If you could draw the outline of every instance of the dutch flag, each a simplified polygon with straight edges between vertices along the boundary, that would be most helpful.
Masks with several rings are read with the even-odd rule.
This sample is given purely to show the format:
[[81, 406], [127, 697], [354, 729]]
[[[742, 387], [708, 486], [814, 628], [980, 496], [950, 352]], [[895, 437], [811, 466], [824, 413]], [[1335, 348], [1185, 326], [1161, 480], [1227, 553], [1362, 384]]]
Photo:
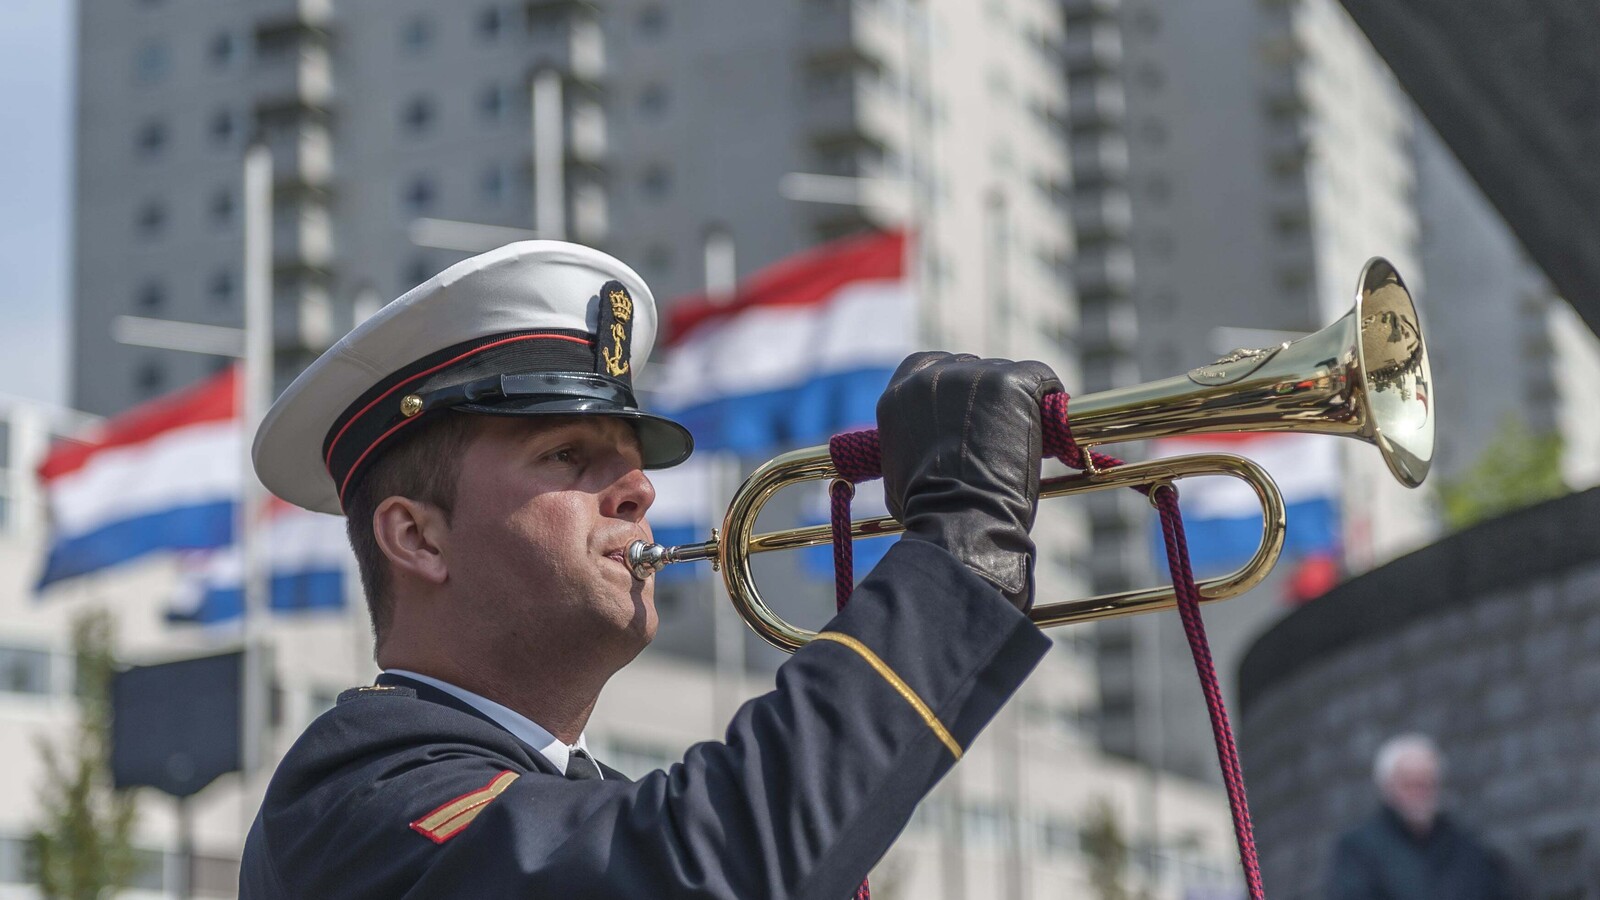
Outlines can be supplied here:
[[[900, 361], [914, 349], [916, 308], [905, 265], [907, 236], [898, 231], [845, 238], [781, 261], [749, 277], [724, 303], [702, 296], [684, 298], [671, 305], [667, 317], [667, 339], [653, 385], [656, 404], [692, 431], [698, 454], [733, 454], [756, 463], [783, 449], [823, 443], [833, 434], [875, 426], [877, 400]], [[658, 499], [650, 517], [659, 537], [704, 539], [721, 509], [711, 510], [704, 458], [655, 476]], [[807, 525], [827, 521], [825, 484], [802, 497], [797, 517]], [[863, 575], [886, 551], [892, 540], [878, 539], [856, 544], [856, 572]], [[873, 483], [863, 486], [857, 501], [857, 517], [882, 513], [881, 489]], [[831, 577], [831, 555], [825, 546], [806, 553], [806, 567], [821, 577]]]
[[237, 387], [233, 368], [196, 386], [155, 400], [105, 422], [80, 439], [60, 442], [37, 469], [46, 493], [52, 531], [50, 550], [39, 583], [41, 589], [64, 579], [96, 572], [161, 551], [214, 549], [232, 543], [243, 453], [237, 415]]
[[[243, 461], [242, 431], [237, 414], [237, 370], [232, 368], [198, 385], [155, 400], [111, 419], [77, 439], [58, 443], [39, 468], [51, 520], [52, 538], [38, 586], [42, 590], [66, 579], [96, 573], [160, 553], [179, 553], [180, 581], [168, 617], [172, 621], [221, 622], [239, 616], [243, 579], [234, 540]], [[270, 504], [257, 536], [271, 579], [271, 607], [281, 611], [342, 607], [350, 556], [341, 518], [309, 512], [276, 501]]]

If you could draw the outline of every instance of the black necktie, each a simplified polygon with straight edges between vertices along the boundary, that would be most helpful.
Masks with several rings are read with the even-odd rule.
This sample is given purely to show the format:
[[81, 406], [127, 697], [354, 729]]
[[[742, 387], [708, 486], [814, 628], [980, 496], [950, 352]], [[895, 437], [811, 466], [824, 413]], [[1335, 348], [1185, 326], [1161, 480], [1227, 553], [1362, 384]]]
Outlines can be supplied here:
[[584, 750], [575, 748], [570, 752], [565, 772], [565, 777], [570, 780], [602, 780], [603, 777], [597, 765]]

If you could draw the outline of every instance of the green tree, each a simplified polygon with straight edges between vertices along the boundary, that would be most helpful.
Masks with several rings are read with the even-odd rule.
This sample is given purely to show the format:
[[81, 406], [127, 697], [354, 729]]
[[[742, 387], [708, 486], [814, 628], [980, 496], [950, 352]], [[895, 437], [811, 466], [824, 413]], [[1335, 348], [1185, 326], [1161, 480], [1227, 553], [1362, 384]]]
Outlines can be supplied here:
[[1102, 900], [1132, 900], [1133, 894], [1124, 882], [1130, 863], [1130, 849], [1119, 820], [1109, 802], [1102, 798], [1096, 801], [1088, 810], [1081, 832], [1082, 846], [1088, 862], [1089, 880], [1096, 896]]
[[1563, 443], [1558, 433], [1534, 434], [1516, 415], [1509, 415], [1472, 465], [1460, 474], [1442, 482], [1439, 493], [1444, 521], [1451, 530], [1460, 530], [1487, 519], [1569, 493], [1561, 474]]
[[47, 775], [41, 793], [45, 822], [32, 836], [41, 894], [47, 900], [100, 900], [128, 885], [138, 866], [130, 841], [136, 812], [132, 791], [117, 792], [110, 787], [110, 682], [114, 670], [112, 619], [105, 611], [93, 611], [74, 620], [73, 637], [80, 716], [74, 735], [58, 745], [45, 740], [39, 745]]

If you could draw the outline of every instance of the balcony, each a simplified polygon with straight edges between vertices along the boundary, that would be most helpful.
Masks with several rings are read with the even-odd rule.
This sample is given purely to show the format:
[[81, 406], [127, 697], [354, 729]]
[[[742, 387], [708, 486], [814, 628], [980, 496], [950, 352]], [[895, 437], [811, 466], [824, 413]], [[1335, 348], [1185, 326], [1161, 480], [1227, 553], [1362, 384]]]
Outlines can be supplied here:
[[800, 45], [808, 55], [832, 52], [855, 46], [855, 37], [854, 16], [851, 4], [819, 4], [809, 3], [805, 5]]
[[1067, 123], [1075, 140], [1094, 136], [1106, 131], [1119, 128], [1126, 117], [1126, 99], [1120, 84], [1108, 79], [1092, 79], [1072, 86], [1069, 91]]
[[1080, 189], [1071, 202], [1071, 212], [1074, 228], [1081, 244], [1089, 244], [1111, 241], [1125, 240], [1132, 230], [1133, 222], [1133, 209], [1131, 199], [1126, 191], [1114, 188], [1103, 190], [1084, 190]]
[[289, 270], [308, 270], [324, 273], [330, 269], [333, 261], [332, 220], [327, 206], [322, 204], [294, 204], [275, 207], [273, 219], [273, 253], [274, 265]]
[[317, 273], [307, 273], [302, 270], [280, 270], [275, 272], [273, 307], [273, 338], [275, 349], [281, 357], [293, 359], [299, 354], [314, 355], [329, 346], [336, 337], [333, 325], [331, 295], [325, 279]]
[[558, 17], [529, 21], [531, 37], [528, 47], [529, 68], [528, 75], [530, 79], [540, 71], [553, 69], [562, 73], [569, 89], [598, 93], [606, 74], [606, 62], [604, 36], [599, 20], [587, 14], [578, 14], [571, 17]]
[[1308, 111], [1308, 103], [1298, 77], [1293, 70], [1286, 69], [1271, 77], [1263, 92], [1262, 97], [1263, 108], [1272, 121], [1296, 121], [1304, 117]]
[[1099, 21], [1114, 21], [1121, 7], [1121, 0], [1063, 0], [1061, 6], [1062, 12], [1070, 27], [1083, 23]]
[[1123, 58], [1123, 46], [1120, 28], [1113, 22], [1100, 22], [1096, 21], [1069, 28], [1066, 34], [1063, 47], [1064, 61], [1069, 79], [1075, 78], [1082, 79], [1096, 75], [1109, 75], [1119, 71]]
[[1087, 302], [1130, 296], [1134, 285], [1135, 267], [1131, 250], [1124, 245], [1113, 244], [1100, 248], [1083, 248], [1073, 266], [1073, 280], [1081, 299]]
[[526, 0], [524, 7], [530, 29], [553, 22], [568, 22], [579, 19], [598, 19], [600, 14], [600, 6], [592, 0]]
[[1087, 304], [1083, 307], [1080, 331], [1080, 340], [1086, 354], [1136, 353], [1139, 346], [1139, 328], [1137, 312], [1133, 304], [1129, 302]]
[[570, 104], [567, 119], [567, 157], [570, 164], [602, 168], [608, 148], [605, 114], [603, 107], [596, 102], [581, 101]]

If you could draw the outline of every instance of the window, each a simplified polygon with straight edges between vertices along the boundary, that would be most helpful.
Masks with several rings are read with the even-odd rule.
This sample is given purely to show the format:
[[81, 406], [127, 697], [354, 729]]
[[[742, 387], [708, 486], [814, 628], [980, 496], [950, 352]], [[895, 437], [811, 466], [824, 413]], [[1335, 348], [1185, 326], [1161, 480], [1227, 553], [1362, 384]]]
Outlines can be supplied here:
[[645, 196], [655, 201], [664, 198], [670, 189], [671, 175], [667, 167], [663, 165], [654, 165], [647, 168], [644, 172], [641, 179], [641, 187]]
[[479, 180], [479, 192], [480, 198], [486, 205], [499, 206], [505, 201], [506, 181], [503, 168], [500, 164], [494, 163], [484, 167]]
[[501, 9], [495, 5], [481, 9], [477, 17], [476, 30], [480, 38], [486, 41], [492, 41], [498, 39], [504, 28], [504, 16]]
[[211, 304], [216, 307], [230, 307], [234, 300], [236, 288], [236, 282], [233, 272], [227, 268], [215, 271], [207, 283], [207, 295]]
[[1166, 124], [1158, 119], [1150, 118], [1142, 121], [1139, 127], [1139, 136], [1150, 145], [1157, 147], [1165, 146], [1168, 135]]
[[134, 293], [134, 303], [137, 310], [142, 313], [150, 313], [160, 311], [165, 304], [166, 292], [164, 285], [158, 281], [152, 280], [142, 283]]
[[638, 26], [640, 34], [650, 37], [659, 37], [665, 32], [668, 24], [668, 14], [666, 8], [661, 5], [651, 5], [641, 10], [638, 17]]
[[805, 88], [808, 96], [815, 99], [823, 99], [845, 95], [851, 90], [854, 84], [854, 78], [850, 70], [842, 68], [809, 69], [804, 77]]
[[413, 98], [405, 104], [401, 114], [401, 121], [403, 130], [411, 134], [421, 134], [430, 129], [434, 118], [434, 106], [430, 98], [420, 96]]
[[644, 257], [645, 266], [655, 277], [664, 276], [671, 272], [673, 265], [673, 255], [670, 247], [664, 244], [653, 244], [646, 251]]
[[225, 109], [214, 112], [210, 118], [207, 128], [209, 139], [213, 146], [222, 147], [230, 145], [233, 140], [236, 128], [234, 116], [230, 110]]
[[214, 68], [225, 68], [232, 64], [237, 54], [237, 48], [238, 44], [233, 33], [228, 31], [220, 31], [213, 35], [207, 47], [207, 57], [210, 65]]
[[400, 292], [404, 293], [426, 281], [434, 274], [431, 266], [427, 258], [419, 256], [408, 261], [402, 269], [400, 277]]
[[418, 55], [425, 51], [432, 41], [434, 32], [432, 20], [425, 16], [416, 16], [406, 21], [401, 27], [401, 48], [411, 55]]
[[170, 63], [168, 49], [165, 43], [157, 42], [146, 42], [137, 52], [134, 63], [134, 73], [136, 82], [142, 85], [152, 85], [164, 80], [169, 71]]
[[212, 193], [208, 209], [211, 224], [221, 226], [231, 224], [234, 216], [235, 202], [232, 191], [228, 189], [220, 189]]
[[47, 651], [14, 647], [0, 647], [0, 692], [30, 695], [48, 695], [52, 692], [51, 677], [51, 656]]
[[668, 90], [664, 85], [657, 83], [646, 86], [641, 92], [638, 106], [641, 114], [650, 118], [658, 118], [665, 113], [668, 105]]
[[406, 211], [415, 214], [425, 213], [432, 209], [436, 198], [436, 190], [433, 180], [427, 176], [417, 176], [410, 181], [403, 192], [402, 199]]
[[146, 396], [151, 396], [159, 393], [163, 390], [166, 380], [166, 372], [160, 363], [153, 361], [147, 361], [139, 365], [135, 375], [134, 382], [140, 391]]
[[487, 122], [496, 123], [504, 120], [507, 103], [506, 91], [498, 84], [485, 86], [479, 93], [477, 105], [480, 115]]
[[140, 207], [136, 215], [135, 223], [137, 235], [142, 238], [154, 238], [160, 236], [165, 230], [167, 222], [167, 213], [165, 205], [159, 201], [149, 201]]
[[148, 160], [159, 157], [166, 146], [168, 141], [168, 128], [164, 121], [158, 119], [147, 121], [140, 126], [136, 133], [135, 142], [137, 156], [141, 159]]

